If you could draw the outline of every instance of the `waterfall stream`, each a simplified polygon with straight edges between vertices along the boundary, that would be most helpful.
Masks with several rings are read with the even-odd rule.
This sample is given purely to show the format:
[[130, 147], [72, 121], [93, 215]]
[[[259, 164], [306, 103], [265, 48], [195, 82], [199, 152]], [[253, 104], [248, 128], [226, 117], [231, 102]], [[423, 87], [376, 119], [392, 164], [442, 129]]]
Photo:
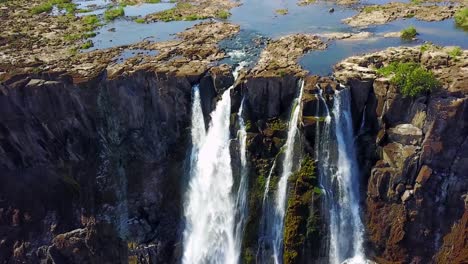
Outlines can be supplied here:
[[[248, 169], [246, 151], [247, 132], [243, 116], [245, 103], [243, 98], [238, 114], [239, 130], [236, 137], [239, 143], [240, 173], [239, 185], [235, 184], [231, 164], [231, 140], [230, 136], [231, 106], [231, 87], [224, 92], [215, 109], [211, 114], [211, 121], [206, 131], [201, 105], [199, 87], [194, 85], [193, 92], [192, 119], [192, 149], [190, 163], [190, 179], [185, 206], [186, 228], [184, 232], [184, 242], [183, 263], [238, 264], [247, 212]], [[350, 93], [348, 88], [336, 93], [332, 110], [328, 108], [327, 103], [320, 92], [316, 95], [325, 115], [323, 125], [316, 124], [316, 153], [320, 175], [319, 180], [325, 194], [323, 200], [329, 226], [329, 245], [328, 249], [329, 263], [333, 264], [348, 263], [366, 263], [363, 251], [363, 225], [360, 218], [359, 205], [359, 173], [356, 157], [350, 105]], [[263, 213], [260, 224], [259, 245], [257, 256], [257, 263], [282, 263], [283, 235], [288, 187], [288, 180], [295, 167], [295, 148], [298, 132], [298, 126], [304, 82], [301, 80], [299, 96], [293, 101], [286, 142], [282, 149], [281, 171], [274, 199], [270, 198], [269, 183], [278, 161], [274, 161], [268, 176], [263, 199]], [[317, 107], [317, 117], [321, 113]]]
[[287, 197], [287, 187], [288, 179], [293, 171], [294, 153], [294, 148], [298, 130], [298, 122], [300, 113], [302, 96], [305, 81], [301, 80], [299, 96], [293, 102], [292, 113], [289, 121], [287, 139], [284, 147], [284, 156], [281, 176], [278, 183], [276, 195], [272, 205], [270, 201], [268, 191], [271, 175], [275, 165], [276, 161], [274, 162], [267, 180], [268, 185], [266, 186], [263, 201], [263, 212], [261, 224], [262, 233], [259, 239], [259, 251], [257, 254], [257, 263], [268, 263], [272, 262], [276, 264], [282, 263], [283, 231]]
[[[192, 174], [190, 180], [185, 214], [187, 222], [184, 234], [184, 248], [183, 263], [237, 263], [236, 258], [234, 238], [234, 200], [231, 193], [233, 182], [230, 151], [230, 133], [229, 129], [230, 119], [231, 97], [230, 98], [231, 87], [225, 91], [212, 114], [212, 119], [205, 137], [203, 139], [197, 138], [192, 141], [200, 143], [199, 149], [191, 169]], [[202, 120], [192, 117], [195, 122]]]
[[[201, 101], [198, 86], [194, 86], [192, 108], [192, 144], [190, 178], [185, 205], [185, 212], [186, 226], [184, 232], [184, 249], [182, 259], [183, 263], [237, 264], [240, 253], [241, 242], [246, 211], [247, 165], [245, 149], [246, 149], [246, 133], [241, 108], [239, 116], [240, 128], [239, 135], [241, 167], [241, 179], [237, 193], [233, 191], [234, 184], [233, 173], [231, 165], [231, 141], [230, 134], [231, 94], [234, 84], [224, 92], [211, 115], [211, 121], [206, 132], [205, 125], [201, 108]], [[237, 78], [241, 65], [232, 74]]]
[[236, 201], [236, 219], [235, 238], [235, 242], [237, 258], [238, 259], [240, 255], [242, 243], [242, 239], [244, 230], [247, 213], [247, 202], [248, 178], [247, 180], [248, 173], [246, 152], [247, 136], [246, 128], [245, 123], [243, 116], [245, 100], [243, 98], [238, 114], [239, 131], [238, 132], [239, 150], [239, 154], [241, 163], [240, 174], [241, 177], [237, 194]]
[[326, 111], [326, 117], [318, 146], [318, 156], [320, 176], [320, 182], [325, 191], [324, 208], [329, 210], [328, 220], [329, 224], [329, 263], [333, 264], [348, 263], [367, 263], [363, 251], [363, 236], [364, 228], [360, 217], [359, 208], [359, 170], [357, 164], [350, 105], [350, 92], [348, 88], [336, 93], [332, 111]]

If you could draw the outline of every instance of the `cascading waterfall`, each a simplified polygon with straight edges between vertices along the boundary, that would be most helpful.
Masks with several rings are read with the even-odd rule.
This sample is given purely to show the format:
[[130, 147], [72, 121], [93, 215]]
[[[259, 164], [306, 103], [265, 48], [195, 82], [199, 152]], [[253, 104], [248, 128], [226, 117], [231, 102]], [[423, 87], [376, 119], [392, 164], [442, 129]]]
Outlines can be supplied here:
[[[211, 121], [208, 129], [205, 133], [204, 123], [199, 95], [198, 86], [194, 90], [192, 113], [192, 139], [191, 176], [186, 197], [185, 212], [186, 226], [184, 232], [184, 242], [183, 263], [237, 264], [239, 255], [241, 234], [237, 233], [238, 228], [242, 229], [242, 225], [236, 225], [236, 213], [238, 209], [245, 206], [245, 198], [239, 197], [235, 198], [232, 191], [234, 184], [231, 164], [230, 141], [230, 134], [231, 92], [234, 86], [230, 86], [223, 94], [211, 116]], [[241, 138], [241, 150], [245, 152], [245, 138]], [[241, 162], [246, 165], [245, 154], [241, 155]], [[239, 194], [245, 195], [246, 190], [240, 187]], [[234, 78], [237, 79], [237, 73], [241, 66], [234, 71]], [[245, 214], [240, 217], [245, 219]]]
[[328, 208], [329, 212], [329, 263], [335, 264], [346, 263], [366, 263], [363, 248], [363, 235], [364, 229], [359, 212], [359, 170], [357, 164], [350, 105], [350, 94], [349, 89], [345, 89], [336, 93], [332, 113], [327, 110], [327, 116], [323, 127], [323, 131], [320, 135], [321, 140], [318, 143], [318, 156], [320, 176], [320, 182], [325, 191], [324, 208]]
[[[283, 165], [282, 173], [279, 180], [276, 194], [274, 204], [269, 203], [268, 191], [271, 174], [274, 168], [272, 168], [267, 180], [268, 184], [265, 187], [265, 195], [263, 201], [263, 214], [261, 224], [262, 234], [260, 234], [259, 243], [259, 252], [257, 253], [258, 263], [268, 263], [272, 262], [276, 264], [282, 263], [283, 230], [284, 226], [284, 219], [286, 207], [287, 186], [288, 178], [292, 174], [294, 158], [294, 148], [298, 129], [297, 128], [300, 112], [300, 106], [304, 87], [304, 83], [301, 79], [299, 96], [294, 100], [291, 117], [289, 122], [287, 139], [285, 144]], [[272, 206], [272, 211], [269, 207]]]
[[235, 256], [238, 258], [240, 254], [242, 242], [242, 237], [244, 229], [247, 212], [247, 197], [248, 181], [247, 177], [248, 173], [247, 164], [246, 150], [247, 136], [245, 122], [243, 117], [244, 107], [245, 100], [243, 98], [238, 114], [239, 131], [238, 132], [239, 148], [239, 152], [241, 164], [240, 173], [241, 177], [237, 194], [236, 203], [236, 220], [235, 239], [236, 253], [239, 255]]

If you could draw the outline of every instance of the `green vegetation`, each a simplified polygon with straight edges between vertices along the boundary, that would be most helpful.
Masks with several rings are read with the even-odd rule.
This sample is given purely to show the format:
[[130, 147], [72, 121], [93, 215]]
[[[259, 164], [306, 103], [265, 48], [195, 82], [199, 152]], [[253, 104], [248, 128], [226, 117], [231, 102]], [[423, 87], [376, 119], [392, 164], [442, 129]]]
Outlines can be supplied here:
[[90, 40], [86, 41], [86, 42], [82, 44], [80, 48], [83, 49], [88, 49], [94, 46], [93, 42]]
[[285, 220], [284, 239], [284, 252], [283, 259], [285, 264], [290, 263], [296, 263], [300, 258], [301, 250], [305, 244], [310, 238], [318, 236], [317, 219], [315, 212], [310, 212], [310, 206], [313, 201], [318, 188], [313, 186], [317, 184], [315, 173], [315, 164], [311, 157], [305, 156], [302, 161], [300, 169], [293, 174], [288, 181], [295, 187], [293, 192], [288, 200], [288, 206]]
[[[81, 40], [91, 38], [96, 36], [96, 32], [92, 32], [101, 25], [97, 16], [95, 15], [88, 15], [90, 16], [85, 16], [81, 18], [80, 22], [82, 27], [74, 33], [66, 34], [63, 36], [63, 40], [67, 41], [68, 42], [74, 42], [78, 40]], [[91, 44], [92, 47], [92, 42], [90, 43], [85, 42], [83, 45], [84, 47], [88, 48], [87, 46]], [[84, 49], [83, 47], [80, 48]]]
[[457, 57], [461, 56], [463, 52], [461, 48], [457, 46], [458, 47], [455, 47], [448, 53], [449, 55], [452, 59], [456, 59]]
[[282, 120], [280, 119], [273, 119], [268, 121], [267, 126], [272, 130], [283, 131], [288, 129], [288, 124]]
[[409, 96], [414, 97], [424, 93], [427, 93], [440, 86], [439, 80], [437, 80], [432, 72], [425, 69], [419, 64], [415, 63], [403, 63], [393, 62], [387, 66], [377, 70], [377, 73], [383, 76], [388, 77], [392, 76], [390, 82], [397, 86], [400, 90], [401, 93], [405, 96]]
[[39, 5], [38, 5], [31, 8], [31, 13], [34, 14], [46, 13], [50, 12], [53, 8], [56, 5], [58, 9], [67, 11], [67, 13], [74, 13], [76, 10], [76, 4], [75, 4], [70, 0], [50, 0]]
[[49, 12], [52, 10], [53, 6], [50, 2], [46, 2], [39, 5], [35, 6], [31, 9], [31, 13], [34, 14], [38, 14], [42, 13]]
[[159, 3], [162, 1], [160, 0], [145, 0], [146, 3]]
[[414, 39], [417, 34], [418, 34], [415, 27], [413, 26], [411, 26], [407, 28], [402, 30], [401, 33], [401, 38], [405, 40], [410, 40]]
[[468, 30], [468, 7], [466, 7], [464, 8], [459, 10], [455, 13], [454, 18], [456, 25], [464, 30]]
[[424, 2], [421, 0], [410, 0], [411, 3], [417, 5], [421, 4]]
[[216, 16], [221, 19], [227, 19], [231, 14], [231, 13], [225, 10], [221, 10], [217, 12]]
[[378, 5], [375, 5], [371, 6], [367, 6], [363, 8], [363, 11], [366, 13], [370, 13], [375, 11], [382, 10], [382, 7]]
[[312, 4], [316, 2], [316, 0], [302, 0], [297, 4], [300, 6], [304, 6]]
[[104, 17], [106, 21], [110, 21], [114, 20], [119, 17], [124, 16], [124, 10], [122, 6], [117, 7], [108, 9], [104, 12]]
[[436, 48], [436, 47], [433, 43], [429, 42], [426, 43], [425, 42], [422, 46], [421, 44], [420, 51], [423, 52], [424, 52], [428, 50]]
[[86, 31], [91, 31], [95, 29], [100, 26], [100, 22], [98, 17], [95, 15], [87, 15], [89, 16], [84, 16], [82, 19], [82, 23], [85, 28]]
[[147, 21], [143, 18], [136, 18], [134, 21], [134, 22], [139, 23], [141, 24], [146, 22]]
[[284, 15], [288, 14], [288, 9], [278, 9], [277, 8], [276, 13], [280, 15]]

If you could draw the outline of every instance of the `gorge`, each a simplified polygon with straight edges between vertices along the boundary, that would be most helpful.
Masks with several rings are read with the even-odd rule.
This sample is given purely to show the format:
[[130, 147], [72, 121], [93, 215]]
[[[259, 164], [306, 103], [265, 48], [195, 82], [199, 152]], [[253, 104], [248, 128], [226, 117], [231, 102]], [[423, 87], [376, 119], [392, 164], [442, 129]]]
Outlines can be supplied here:
[[[101, 9], [99, 0], [87, 10], [66, 15], [62, 3], [50, 2], [51, 10], [34, 14], [26, 2], [0, 1], [0, 16], [4, 21], [0, 38], [0, 264], [27, 263], [95, 263], [312, 264], [468, 263], [468, 51], [462, 29], [446, 30], [445, 22], [466, 6], [456, 1], [449, 4], [415, 3], [332, 3], [313, 2], [275, 3], [225, 0], [129, 3], [106, 2]], [[414, 39], [393, 45], [395, 40], [384, 36], [392, 28], [416, 19], [421, 23], [439, 23], [440, 31], [421, 30], [420, 39], [435, 41], [436, 45]], [[93, 15], [103, 24], [85, 32], [98, 34], [74, 41], [69, 32], [83, 33]], [[137, 16], [126, 15], [109, 23], [109, 10], [120, 9]], [[93, 40], [96, 47], [68, 51], [70, 45]], [[132, 34], [145, 36], [134, 42], [125, 27], [136, 27]], [[154, 26], [160, 30], [155, 36], [144, 30]], [[276, 10], [272, 19], [259, 10]], [[35, 26], [42, 34], [25, 34]], [[33, 7], [39, 7], [43, 0], [32, 0]], [[449, 47], [450, 40], [462, 47]], [[68, 1], [80, 7], [86, 3]], [[190, 27], [179, 32], [179, 26]]]

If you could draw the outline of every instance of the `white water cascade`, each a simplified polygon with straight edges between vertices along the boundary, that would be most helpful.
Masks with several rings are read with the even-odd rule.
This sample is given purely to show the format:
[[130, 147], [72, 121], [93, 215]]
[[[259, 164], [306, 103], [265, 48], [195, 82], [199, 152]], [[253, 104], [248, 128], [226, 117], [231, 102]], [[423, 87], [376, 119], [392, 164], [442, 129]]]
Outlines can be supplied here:
[[[192, 112], [192, 145], [190, 179], [186, 198], [185, 209], [186, 226], [184, 232], [184, 249], [182, 262], [188, 264], [198, 264], [202, 263], [217, 264], [237, 264], [240, 253], [240, 248], [242, 236], [243, 222], [245, 217], [246, 197], [235, 197], [233, 174], [231, 165], [230, 138], [231, 92], [233, 85], [224, 92], [215, 109], [211, 114], [211, 121], [207, 131], [205, 129], [198, 87], [194, 89]], [[242, 167], [246, 166], [245, 147], [245, 127], [240, 133]], [[246, 192], [241, 183], [238, 194], [245, 196]], [[237, 79], [237, 73], [241, 66], [234, 71], [234, 78]]]
[[[326, 117], [318, 145], [317, 157], [319, 162], [320, 180], [322, 187], [325, 191], [325, 209], [329, 210], [328, 220], [329, 224], [329, 263], [334, 264], [346, 263], [361, 264], [366, 263], [363, 247], [363, 237], [364, 227], [361, 220], [359, 210], [359, 171], [356, 158], [356, 153], [350, 106], [350, 93], [348, 88], [336, 93], [333, 108], [331, 113], [326, 109]], [[319, 93], [320, 100], [327, 105]], [[320, 130], [317, 126], [317, 134]]]
[[304, 83], [301, 79], [299, 96], [293, 102], [292, 111], [288, 127], [287, 139], [284, 147], [284, 158], [282, 166], [282, 172], [278, 184], [274, 203], [270, 204], [268, 195], [268, 191], [271, 175], [273, 170], [276, 165], [276, 160], [274, 163], [268, 176], [263, 201], [263, 213], [261, 227], [263, 234], [260, 234], [259, 243], [259, 251], [257, 254], [257, 263], [268, 263], [272, 262], [276, 264], [282, 263], [283, 231], [287, 197], [287, 187], [288, 179], [292, 173], [294, 158], [294, 150], [298, 129], [297, 129], [300, 112]]
[[240, 255], [242, 243], [242, 237], [244, 230], [247, 214], [247, 201], [248, 179], [247, 180], [248, 173], [246, 152], [247, 136], [245, 122], [243, 117], [244, 107], [245, 100], [243, 98], [238, 114], [239, 131], [238, 132], [239, 149], [240, 163], [241, 161], [240, 175], [241, 177], [238, 189], [235, 208], [236, 208], [236, 223], [235, 234], [236, 258], [238, 259]]

